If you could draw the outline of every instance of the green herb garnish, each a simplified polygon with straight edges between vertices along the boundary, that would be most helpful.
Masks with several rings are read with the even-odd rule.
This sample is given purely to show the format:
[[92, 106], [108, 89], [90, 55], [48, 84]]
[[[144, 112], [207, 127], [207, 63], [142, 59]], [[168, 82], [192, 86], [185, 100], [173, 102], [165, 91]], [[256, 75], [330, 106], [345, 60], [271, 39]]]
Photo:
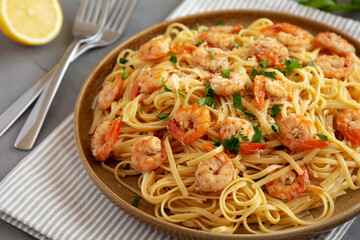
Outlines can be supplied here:
[[281, 110], [279, 105], [274, 105], [269, 111], [269, 112], [271, 116], [271, 117], [275, 118], [277, 114], [277, 112], [278, 114]]
[[320, 140], [324, 141], [328, 141], [328, 137], [322, 134], [323, 133], [319, 133], [315, 135], [318, 136]]
[[277, 79], [275, 75], [276, 75], [276, 72], [270, 72], [262, 70], [258, 71], [254, 68], [256, 67], [254, 67], [250, 75], [251, 78], [255, 78], [256, 75], [263, 75], [265, 76], [276, 80]]
[[312, 59], [310, 62], [309, 60], [306, 64], [306, 66], [314, 66], [314, 61]]
[[161, 78], [162, 84], [163, 86], [165, 91], [168, 92], [172, 92], [172, 90], [167, 87], [164, 81], [164, 77]]
[[215, 140], [214, 142], [214, 146], [218, 147], [222, 144], [220, 140]]
[[122, 64], [124, 64], [128, 62], [129, 61], [125, 58], [120, 58], [119, 62]]
[[130, 68], [135, 69], [133, 65], [130, 65]]
[[138, 194], [137, 193], [132, 203], [133, 206], [137, 207], [139, 205], [140, 195]]
[[222, 72], [222, 77], [224, 78], [228, 78], [230, 74], [230, 70], [225, 70], [223, 71]]
[[269, 65], [269, 62], [266, 60], [261, 60], [259, 64], [260, 66], [260, 67], [264, 68]]
[[177, 63], [177, 59], [176, 55], [175, 55], [171, 53], [168, 54], [171, 56], [171, 57], [169, 61], [175, 64]]
[[115, 119], [119, 117], [119, 115], [117, 114], [115, 114]]
[[185, 96], [181, 93], [180, 89], [177, 89], [178, 94], [182, 97], [185, 98]]
[[240, 142], [239, 137], [235, 137], [233, 134], [230, 139], [223, 139], [222, 145], [232, 153], [235, 154], [237, 154], [241, 148], [240, 146]]
[[146, 106], [142, 106], [140, 112], [143, 112], [145, 110]]
[[194, 45], [197, 46], [197, 47], [201, 45], [201, 43], [202, 43], [200, 38], [199, 37], [199, 42], [196, 44]]
[[239, 131], [239, 135], [243, 141], [250, 143], [250, 141], [248, 137], [249, 136], [244, 135], [240, 132]]
[[122, 75], [122, 79], [126, 79], [128, 76], [127, 72], [123, 72]]
[[295, 161], [299, 161], [303, 160], [304, 157], [300, 158]]
[[235, 108], [240, 110], [246, 115], [249, 117], [249, 120], [254, 120], [255, 116], [254, 114], [247, 112], [243, 109], [241, 101], [242, 97], [240, 93], [238, 92], [233, 95], [233, 103]]
[[224, 20], [221, 20], [216, 23], [217, 26], [224, 25]]
[[241, 47], [242, 46], [235, 42], [230, 42], [231, 44], [232, 45], [236, 47], [237, 48]]
[[166, 119], [169, 115], [165, 113], [162, 113], [156, 116], [159, 120], [161, 120]]
[[265, 143], [266, 141], [266, 139], [262, 136], [262, 132], [263, 131], [259, 130], [258, 125], [256, 122], [254, 125], [253, 123], [253, 126], [255, 133], [252, 138], [252, 142], [257, 143]]
[[297, 59], [293, 58], [287, 58], [289, 59], [285, 59], [285, 64], [286, 70], [288, 73], [292, 73], [293, 69], [301, 69], [303, 67], [302, 64], [303, 63], [300, 63]]
[[272, 130], [276, 133], [277, 133], [280, 138], [281, 138], [279, 131], [279, 126], [277, 125], [271, 125]]
[[207, 81], [205, 87], [206, 87], [206, 91], [205, 98], [203, 98], [199, 101], [199, 105], [200, 107], [206, 104], [211, 107], [214, 108], [215, 100], [215, 96], [214, 91], [211, 87], [208, 80]]
[[213, 61], [214, 60], [216, 59], [214, 52], [213, 52], [209, 50], [208, 52], [211, 56]]

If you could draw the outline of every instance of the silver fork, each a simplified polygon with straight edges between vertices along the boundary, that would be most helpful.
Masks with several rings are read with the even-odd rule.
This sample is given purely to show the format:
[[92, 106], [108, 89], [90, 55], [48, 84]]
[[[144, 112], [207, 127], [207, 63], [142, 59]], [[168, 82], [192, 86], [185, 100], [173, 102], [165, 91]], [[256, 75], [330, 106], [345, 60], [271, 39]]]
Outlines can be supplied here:
[[31, 149], [36, 139], [52, 102], [66, 70], [70, 63], [71, 58], [72, 58], [81, 44], [89, 43], [98, 39], [105, 31], [105, 24], [110, 6], [110, 0], [101, 1], [89, 0], [82, 0], [79, 10], [75, 19], [72, 32], [74, 39], [66, 50], [53, 74], [49, 83], [44, 89], [26, 121], [17, 138], [15, 143], [15, 147], [26, 150]]
[[[94, 42], [81, 45], [71, 60], [72, 62], [89, 49], [97, 47], [101, 47], [112, 43], [121, 36], [134, 10], [138, 0], [129, 0], [121, 1], [113, 0], [111, 4], [111, 9], [105, 27], [105, 31], [101, 38]], [[51, 77], [58, 65], [56, 65], [29, 89], [25, 92], [0, 115], [0, 138], [12, 125], [34, 101], [37, 98], [48, 83]]]

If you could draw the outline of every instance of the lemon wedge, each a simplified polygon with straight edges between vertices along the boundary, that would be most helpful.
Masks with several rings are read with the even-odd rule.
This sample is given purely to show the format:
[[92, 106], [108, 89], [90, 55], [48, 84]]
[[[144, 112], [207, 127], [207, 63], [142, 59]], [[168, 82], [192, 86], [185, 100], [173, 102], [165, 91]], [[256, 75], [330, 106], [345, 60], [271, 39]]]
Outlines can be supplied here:
[[58, 0], [0, 0], [0, 27], [4, 34], [16, 42], [26, 45], [41, 45], [49, 42], [55, 38], [60, 32], [63, 20], [63, 17], [60, 5]]

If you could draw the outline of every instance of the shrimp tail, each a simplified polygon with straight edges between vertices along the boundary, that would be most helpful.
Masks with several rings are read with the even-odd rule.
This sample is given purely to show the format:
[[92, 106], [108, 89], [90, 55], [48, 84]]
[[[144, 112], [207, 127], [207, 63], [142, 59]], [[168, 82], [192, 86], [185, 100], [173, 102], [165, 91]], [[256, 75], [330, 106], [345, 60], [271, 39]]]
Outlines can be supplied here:
[[247, 143], [245, 144], [241, 144], [241, 149], [239, 151], [240, 154], [250, 154], [255, 153], [259, 150], [264, 149], [266, 147], [267, 143]]
[[170, 53], [172, 53], [177, 55], [188, 54], [192, 54], [193, 51], [196, 50], [197, 47], [196, 46], [188, 45], [178, 45], [170, 49]]
[[172, 136], [177, 140], [183, 145], [185, 145], [184, 140], [184, 135], [180, 129], [175, 123], [171, 122], [167, 122], [167, 127]]
[[[291, 143], [290, 144], [289, 148], [292, 150], [298, 151], [302, 151], [312, 149], [323, 148], [327, 147], [330, 143], [329, 141], [325, 141], [317, 139], [300, 139]], [[289, 144], [288, 142], [287, 144]]]
[[[222, 161], [222, 162], [231, 161], [231, 160], [227, 154], [223, 152], [220, 153], [215, 156], [215, 157]], [[215, 148], [215, 147], [209, 144], [203, 143], [202, 144], [202, 145], [205, 149], [206, 150], [209, 152], [214, 150]]]
[[347, 126], [343, 125], [339, 125], [338, 128], [339, 131], [348, 139], [352, 142], [356, 144], [356, 145], [360, 145], [360, 129], [351, 128]]
[[132, 100], [136, 98], [139, 93], [140, 87], [138, 83], [136, 82], [134, 82], [131, 93], [131, 98]]

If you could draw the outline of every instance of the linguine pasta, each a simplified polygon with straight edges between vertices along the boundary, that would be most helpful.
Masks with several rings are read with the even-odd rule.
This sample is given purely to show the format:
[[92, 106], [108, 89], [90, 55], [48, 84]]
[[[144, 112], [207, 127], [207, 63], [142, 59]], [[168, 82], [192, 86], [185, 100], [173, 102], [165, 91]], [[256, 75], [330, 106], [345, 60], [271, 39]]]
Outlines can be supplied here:
[[[354, 52], [350, 54], [354, 62], [350, 74], [341, 78], [327, 77], [321, 63], [316, 60], [323, 54], [340, 55], [315, 42], [313, 35], [306, 35], [310, 40], [299, 44], [293, 39], [287, 46], [279, 31], [270, 33], [262, 30], [274, 24], [268, 19], [259, 19], [246, 28], [240, 26], [228, 35], [230, 41], [214, 48], [221, 48], [225, 54], [225, 60], [213, 68], [205, 66], [221, 59], [210, 45], [213, 38], [220, 38], [216, 30], [203, 26], [193, 29], [179, 23], [170, 24], [164, 34], [154, 38], [166, 40], [172, 53], [156, 60], [145, 60], [139, 57], [139, 51], [125, 49], [120, 52], [113, 70], [104, 80], [104, 87], [113, 85], [116, 79], [122, 79], [118, 93], [107, 109], [96, 106], [90, 134], [94, 133], [97, 126], [104, 122], [121, 119], [121, 129], [111, 150], [111, 158], [117, 160], [116, 168], [110, 167], [106, 160], [101, 162], [103, 168], [113, 173], [118, 181], [127, 186], [123, 179], [131, 175], [138, 175], [138, 189], [131, 189], [147, 201], [155, 205], [155, 215], [161, 219], [188, 227], [212, 232], [233, 233], [243, 227], [250, 233], [271, 232], [311, 224], [329, 217], [334, 212], [334, 200], [348, 189], [358, 190], [360, 173], [359, 168], [360, 162], [359, 147], [337, 130], [336, 118], [345, 109], [360, 109], [359, 99], [360, 87], [360, 62]], [[210, 122], [205, 134], [190, 143], [182, 144], [169, 132], [169, 124], [180, 109], [197, 103], [210, 114]], [[316, 143], [327, 142], [321, 146], [302, 150], [292, 150], [285, 146], [283, 132], [279, 131], [280, 122], [292, 114], [305, 116], [313, 122], [317, 132]], [[201, 163], [225, 153], [230, 160], [234, 170], [225, 186], [218, 191], [205, 191], [200, 188], [196, 173]], [[149, 171], [138, 171], [131, 159], [133, 148], [137, 148], [136, 142], [146, 136], [158, 136], [162, 141], [165, 159], [159, 166]], [[271, 193], [270, 184], [286, 175], [305, 176], [305, 170], [309, 176], [309, 183], [294, 197], [284, 199]], [[234, 135], [232, 139], [238, 150], [232, 150], [220, 136], [220, 129], [231, 118], [246, 119], [254, 130], [253, 136]], [[150, 92], [136, 92], [135, 86], [139, 77], [150, 69], [164, 69], [167, 74], [158, 87]], [[270, 38], [282, 43], [289, 55], [279, 58], [280, 63], [272, 64], [270, 60], [263, 60], [259, 51], [268, 43]], [[243, 76], [241, 89], [236, 90], [236, 86], [218, 85], [208, 77], [216, 74], [228, 81], [232, 72], [237, 72]], [[206, 49], [207, 62], [197, 62], [193, 55], [197, 48]], [[264, 97], [258, 104], [255, 99], [257, 95], [255, 84], [265, 84]], [[248, 142], [265, 145], [252, 151], [241, 153]], [[311, 216], [310, 209], [321, 207], [320, 215]], [[184, 45], [192, 47], [181, 52], [171, 50]], [[217, 94], [218, 87], [231, 92], [230, 94]], [[288, 95], [282, 95], [278, 90], [287, 91]], [[206, 144], [214, 147], [206, 150]], [[256, 82], [259, 78], [266, 82]], [[261, 40], [263, 45], [256, 47]], [[234, 100], [240, 98], [240, 104]]]

